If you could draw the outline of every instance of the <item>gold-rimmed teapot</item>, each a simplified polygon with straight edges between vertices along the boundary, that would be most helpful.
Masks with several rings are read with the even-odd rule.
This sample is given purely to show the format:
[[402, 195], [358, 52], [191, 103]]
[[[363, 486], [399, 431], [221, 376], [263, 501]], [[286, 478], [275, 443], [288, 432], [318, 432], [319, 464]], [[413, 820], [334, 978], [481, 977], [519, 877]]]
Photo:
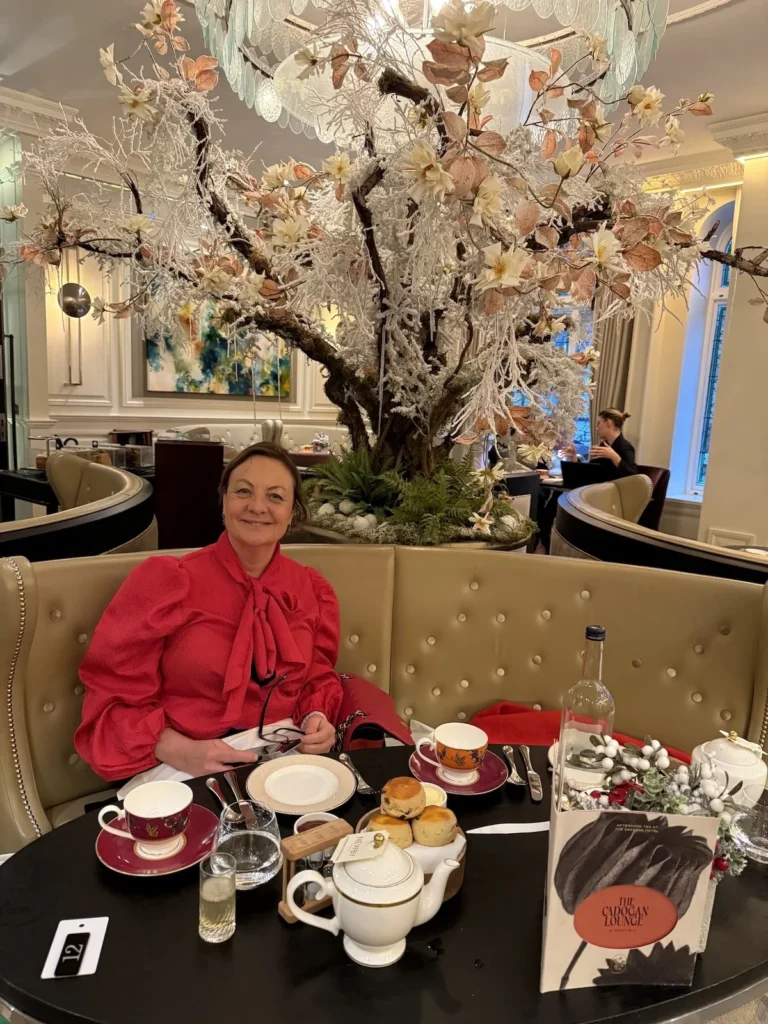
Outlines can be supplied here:
[[741, 789], [732, 797], [736, 803], [750, 809], [760, 800], [768, 779], [768, 768], [763, 758], [764, 753], [759, 744], [753, 743], [741, 737], [734, 731], [727, 732], [722, 731], [721, 736], [697, 746], [692, 753], [692, 764], [709, 764], [714, 771], [716, 784], [730, 792], [741, 782]]

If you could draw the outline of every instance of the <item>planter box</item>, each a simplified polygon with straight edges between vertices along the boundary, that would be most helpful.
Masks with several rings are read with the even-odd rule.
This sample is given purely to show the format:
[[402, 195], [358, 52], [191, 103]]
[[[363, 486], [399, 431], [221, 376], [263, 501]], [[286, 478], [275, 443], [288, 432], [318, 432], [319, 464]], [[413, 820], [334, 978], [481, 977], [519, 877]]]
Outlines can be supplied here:
[[[331, 530], [311, 525], [306, 525], [289, 534], [282, 543], [287, 544], [295, 543], [314, 544], [335, 544], [370, 545], [370, 542], [362, 538], [349, 537]], [[468, 539], [464, 541], [455, 541], [439, 546], [445, 548], [455, 547], [463, 549], [472, 548], [480, 548], [492, 550], [520, 551], [528, 545], [528, 539], [511, 544], [481, 541]]]

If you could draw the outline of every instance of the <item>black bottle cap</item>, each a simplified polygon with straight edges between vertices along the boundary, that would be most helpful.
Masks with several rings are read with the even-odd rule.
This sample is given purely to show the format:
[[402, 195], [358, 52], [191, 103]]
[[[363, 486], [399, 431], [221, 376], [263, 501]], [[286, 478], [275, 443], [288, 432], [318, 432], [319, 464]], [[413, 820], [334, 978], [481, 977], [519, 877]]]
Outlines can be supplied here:
[[586, 627], [585, 635], [587, 640], [594, 641], [605, 641], [606, 632], [605, 627], [598, 625], [591, 625]]

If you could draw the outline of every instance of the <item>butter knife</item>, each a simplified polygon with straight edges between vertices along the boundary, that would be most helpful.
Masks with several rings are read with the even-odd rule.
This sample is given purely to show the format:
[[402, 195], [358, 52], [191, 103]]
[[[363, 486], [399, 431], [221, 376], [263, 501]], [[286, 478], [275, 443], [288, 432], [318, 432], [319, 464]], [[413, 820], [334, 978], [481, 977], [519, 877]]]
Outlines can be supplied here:
[[239, 806], [248, 829], [254, 831], [257, 829], [257, 824], [255, 814], [252, 807], [244, 798], [240, 789], [237, 777], [233, 771], [227, 771], [224, 776], [230, 787]]
[[533, 768], [530, 757], [530, 751], [528, 746], [521, 744], [519, 747], [524, 763], [527, 774], [530, 789], [532, 802], [540, 802], [543, 798], [543, 790], [540, 776]]

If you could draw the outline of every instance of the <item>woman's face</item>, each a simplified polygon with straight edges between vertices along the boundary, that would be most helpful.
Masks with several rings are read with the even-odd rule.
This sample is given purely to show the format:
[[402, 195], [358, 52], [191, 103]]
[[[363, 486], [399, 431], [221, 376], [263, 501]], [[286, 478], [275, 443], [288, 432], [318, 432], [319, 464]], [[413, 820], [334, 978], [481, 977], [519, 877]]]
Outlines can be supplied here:
[[288, 469], [275, 459], [262, 456], [254, 456], [236, 468], [229, 480], [223, 503], [224, 525], [231, 538], [243, 545], [249, 546], [274, 545], [284, 536], [288, 529], [293, 515], [294, 489], [293, 479]]
[[612, 440], [616, 434], [616, 428], [610, 421], [602, 417], [598, 417], [596, 430], [598, 437], [602, 440]]

